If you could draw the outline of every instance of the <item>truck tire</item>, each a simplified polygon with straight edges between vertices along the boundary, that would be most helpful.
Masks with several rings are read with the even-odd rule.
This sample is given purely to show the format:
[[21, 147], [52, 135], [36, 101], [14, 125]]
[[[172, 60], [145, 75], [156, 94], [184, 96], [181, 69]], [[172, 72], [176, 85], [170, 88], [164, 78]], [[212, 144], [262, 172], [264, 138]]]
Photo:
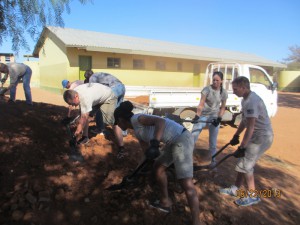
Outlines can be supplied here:
[[[195, 110], [191, 109], [185, 109], [179, 114], [180, 118], [180, 119], [185, 120], [191, 120], [195, 118], [196, 114]], [[182, 124], [185, 128], [191, 132], [193, 128], [193, 124], [189, 122], [183, 122]]]

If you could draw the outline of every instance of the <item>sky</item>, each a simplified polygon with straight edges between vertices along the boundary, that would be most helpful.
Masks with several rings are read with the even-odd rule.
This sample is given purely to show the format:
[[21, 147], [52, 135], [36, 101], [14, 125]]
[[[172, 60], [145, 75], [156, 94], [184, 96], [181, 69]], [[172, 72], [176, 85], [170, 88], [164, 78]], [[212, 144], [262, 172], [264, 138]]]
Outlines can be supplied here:
[[[82, 6], [77, 0], [73, 0], [70, 5], [71, 10], [70, 14], [64, 13], [63, 17], [65, 25], [65, 27], [86, 30], [151, 39], [223, 49], [253, 54], [278, 62], [280, 62], [290, 54], [289, 47], [296, 45], [300, 46], [300, 18], [299, 14], [300, 4], [299, 0], [207, 0], [93, 0], [93, 3], [88, 3]], [[30, 52], [21, 50], [16, 61], [20, 62], [24, 60], [23, 54], [31, 54], [36, 43], [29, 38]], [[0, 52], [12, 52], [11, 45], [7, 40], [0, 48]]]

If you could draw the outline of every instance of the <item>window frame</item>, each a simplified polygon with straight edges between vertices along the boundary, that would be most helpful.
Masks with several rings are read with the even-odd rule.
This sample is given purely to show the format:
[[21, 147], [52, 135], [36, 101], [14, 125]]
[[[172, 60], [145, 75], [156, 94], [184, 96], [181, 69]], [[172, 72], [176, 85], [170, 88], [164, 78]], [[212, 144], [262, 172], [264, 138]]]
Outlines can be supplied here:
[[121, 58], [111, 57], [107, 57], [107, 68], [121, 68]]

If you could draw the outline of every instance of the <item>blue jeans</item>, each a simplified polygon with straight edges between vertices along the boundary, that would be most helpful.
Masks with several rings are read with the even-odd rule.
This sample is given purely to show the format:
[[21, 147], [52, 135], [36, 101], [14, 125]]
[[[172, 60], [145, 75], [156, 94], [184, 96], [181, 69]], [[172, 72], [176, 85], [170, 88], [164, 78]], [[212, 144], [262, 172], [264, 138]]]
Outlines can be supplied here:
[[118, 99], [117, 103], [117, 107], [119, 106], [122, 101], [123, 103], [125, 92], [125, 86], [121, 83], [120, 83], [116, 85], [112, 87], [111, 86], [112, 91], [117, 98]]
[[16, 92], [17, 86], [22, 77], [23, 80], [23, 87], [25, 95], [27, 105], [28, 104], [32, 104], [32, 98], [31, 93], [30, 82], [32, 74], [32, 71], [30, 67], [28, 66], [27, 66], [25, 74], [17, 79], [16, 83], [11, 86], [10, 91], [10, 100], [15, 101], [16, 96]]
[[[216, 127], [212, 124], [210, 123], [200, 122], [193, 125], [192, 135], [194, 139], [194, 143], [196, 144], [196, 140], [197, 141], [200, 134], [204, 127], [208, 126], [209, 132], [209, 149], [212, 155], [213, 155], [216, 153], [217, 147], [217, 138], [220, 125]], [[204, 121], [211, 121], [212, 119], [216, 119], [216, 117], [202, 116], [200, 116], [199, 120]], [[214, 159], [213, 161], [215, 161]]]

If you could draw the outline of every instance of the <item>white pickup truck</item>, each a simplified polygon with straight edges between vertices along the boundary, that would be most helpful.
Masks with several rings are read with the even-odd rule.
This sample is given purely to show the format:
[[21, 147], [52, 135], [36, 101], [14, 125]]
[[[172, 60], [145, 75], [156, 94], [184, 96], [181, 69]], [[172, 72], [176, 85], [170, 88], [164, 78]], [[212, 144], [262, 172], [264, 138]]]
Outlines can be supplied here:
[[[196, 112], [196, 108], [200, 102], [201, 94], [201, 88], [181, 87], [133, 86], [126, 86], [126, 99], [133, 101], [134, 104], [136, 113], [144, 113], [170, 117], [179, 117], [178, 119], [190, 120], [194, 118]], [[212, 63], [207, 66], [203, 87], [211, 84], [213, 71], [222, 71], [224, 75], [223, 88], [227, 90], [229, 94], [226, 105], [226, 112], [223, 117], [222, 121], [231, 121], [235, 116], [239, 114], [241, 110], [241, 99], [234, 95], [232, 89], [231, 84], [232, 80], [238, 76], [245, 76], [250, 80], [251, 86], [251, 90], [257, 93], [262, 98], [266, 105], [270, 117], [275, 116], [277, 109], [277, 84], [273, 82], [271, 78], [263, 68], [254, 65], [234, 63], [216, 62], [218, 63]], [[147, 104], [142, 104], [134, 101], [137, 96], [147, 96]]]

